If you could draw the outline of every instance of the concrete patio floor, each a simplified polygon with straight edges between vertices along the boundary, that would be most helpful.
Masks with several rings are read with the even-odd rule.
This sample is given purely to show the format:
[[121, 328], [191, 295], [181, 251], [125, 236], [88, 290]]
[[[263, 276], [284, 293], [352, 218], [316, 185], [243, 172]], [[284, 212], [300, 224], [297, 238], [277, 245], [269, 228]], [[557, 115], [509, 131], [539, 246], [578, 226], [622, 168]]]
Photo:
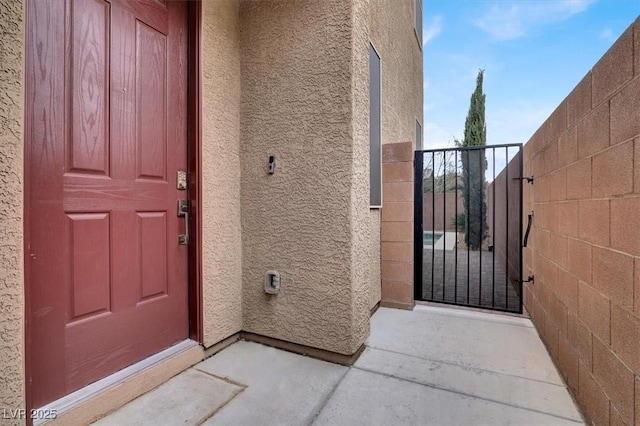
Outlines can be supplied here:
[[524, 318], [480, 312], [418, 305], [413, 311], [380, 308], [372, 318], [371, 331], [365, 350], [353, 367], [344, 367], [250, 342], [238, 342], [200, 363], [99, 421], [98, 425], [340, 425], [565, 425], [583, 424], [583, 420], [530, 321]]

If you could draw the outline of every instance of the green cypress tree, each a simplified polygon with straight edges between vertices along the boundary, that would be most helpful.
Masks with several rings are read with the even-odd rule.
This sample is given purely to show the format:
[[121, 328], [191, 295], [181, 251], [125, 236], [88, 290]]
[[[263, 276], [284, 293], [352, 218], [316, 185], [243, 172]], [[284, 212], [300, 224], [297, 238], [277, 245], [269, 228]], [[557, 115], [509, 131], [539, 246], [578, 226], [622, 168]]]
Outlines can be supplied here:
[[[485, 172], [487, 167], [484, 148], [479, 150], [463, 150], [461, 154], [462, 168], [462, 192], [465, 216], [466, 229], [464, 229], [466, 246], [471, 250], [478, 250], [482, 248], [482, 244], [487, 235], [488, 228], [486, 217], [486, 202], [485, 198], [486, 186]], [[479, 70], [476, 83], [476, 88], [471, 96], [470, 105], [465, 124], [464, 138], [462, 142], [456, 140], [456, 144], [461, 147], [480, 146], [486, 146], [485, 101], [485, 95], [483, 91], [483, 76], [484, 70]]]

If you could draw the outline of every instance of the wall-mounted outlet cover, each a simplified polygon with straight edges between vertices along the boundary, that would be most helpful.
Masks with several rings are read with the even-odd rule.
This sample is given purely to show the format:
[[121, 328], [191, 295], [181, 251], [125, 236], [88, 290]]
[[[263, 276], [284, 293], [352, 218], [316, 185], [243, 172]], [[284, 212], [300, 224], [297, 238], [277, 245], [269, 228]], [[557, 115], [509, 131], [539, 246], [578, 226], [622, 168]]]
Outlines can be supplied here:
[[276, 294], [279, 292], [281, 285], [281, 276], [279, 272], [274, 270], [270, 270], [266, 272], [265, 277], [264, 289], [266, 293], [271, 294]]

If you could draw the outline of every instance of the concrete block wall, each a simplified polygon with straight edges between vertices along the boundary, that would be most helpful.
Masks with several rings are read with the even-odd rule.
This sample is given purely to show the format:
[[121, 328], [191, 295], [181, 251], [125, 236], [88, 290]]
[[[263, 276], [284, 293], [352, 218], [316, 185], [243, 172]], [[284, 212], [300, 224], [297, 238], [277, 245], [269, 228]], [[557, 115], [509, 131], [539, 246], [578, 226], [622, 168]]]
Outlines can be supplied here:
[[534, 185], [525, 185], [525, 215], [532, 209], [535, 213], [529, 247], [525, 251], [525, 276], [535, 273], [535, 283], [524, 286], [525, 305], [548, 349], [590, 422], [597, 424], [640, 424], [640, 219], [640, 51], [640, 19], [636, 19], [525, 145], [525, 175], [535, 175]]
[[[514, 179], [520, 176], [521, 170], [520, 161], [521, 151], [507, 165], [495, 178], [495, 180], [487, 185], [486, 196], [488, 234], [488, 239], [491, 243], [495, 252], [495, 259], [504, 269], [514, 284], [519, 279], [520, 265], [520, 255], [514, 248], [519, 247], [521, 237], [519, 231], [520, 223], [519, 219], [520, 211], [520, 180]], [[523, 235], [526, 230], [527, 218], [525, 214], [524, 221]], [[488, 159], [496, 154], [487, 154]], [[514, 152], [517, 148], [512, 148], [510, 152]]]
[[415, 304], [413, 290], [413, 227], [414, 171], [413, 162], [414, 154], [412, 142], [383, 144], [382, 151], [383, 206], [381, 210], [381, 305], [396, 308], [412, 309]]
[[443, 193], [441, 192], [425, 192], [423, 195], [423, 229], [426, 231], [430, 230], [455, 232], [456, 228], [454, 221], [456, 210], [456, 200], [457, 202], [457, 212], [460, 213], [464, 212], [464, 205], [462, 195], [462, 191], [458, 191], [456, 196], [456, 191]]

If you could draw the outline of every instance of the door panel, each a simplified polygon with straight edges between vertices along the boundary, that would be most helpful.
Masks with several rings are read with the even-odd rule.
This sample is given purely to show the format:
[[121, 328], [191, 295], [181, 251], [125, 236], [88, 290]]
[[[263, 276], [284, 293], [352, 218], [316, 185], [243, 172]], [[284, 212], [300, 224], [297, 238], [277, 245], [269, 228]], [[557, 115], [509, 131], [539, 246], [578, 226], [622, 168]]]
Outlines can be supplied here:
[[69, 243], [72, 255], [69, 260], [69, 266], [72, 272], [70, 278], [71, 283], [70, 294], [71, 298], [69, 323], [81, 320], [103, 313], [111, 311], [111, 277], [110, 268], [111, 260], [109, 243], [111, 232], [109, 213], [82, 213], [80, 214], [68, 214]]
[[32, 365], [29, 372], [31, 399], [37, 408], [188, 337], [187, 302], [187, 247], [178, 244], [178, 235], [184, 233], [183, 219], [177, 217], [177, 200], [188, 196], [175, 185], [176, 171], [186, 169], [186, 4], [179, 2], [112, 0], [33, 0], [28, 6], [27, 93], [26, 107], [30, 181], [30, 240], [28, 250], [30, 266], [30, 302], [29, 329]]
[[166, 79], [166, 70], [164, 66], [166, 62], [166, 37], [157, 31], [141, 22], [136, 20], [136, 56], [137, 60], [136, 85], [138, 89], [136, 99], [137, 120], [136, 125], [136, 144], [137, 150], [136, 161], [136, 177], [165, 180], [166, 174], [166, 122], [166, 87], [164, 83]]
[[69, 37], [71, 45], [67, 65], [70, 74], [67, 80], [70, 100], [68, 107], [70, 113], [66, 123], [71, 133], [67, 140], [69, 144], [67, 151], [68, 161], [66, 170], [70, 172], [88, 173], [109, 176], [109, 90], [110, 4], [101, 0], [85, 0], [69, 3], [70, 23], [71, 27]]

